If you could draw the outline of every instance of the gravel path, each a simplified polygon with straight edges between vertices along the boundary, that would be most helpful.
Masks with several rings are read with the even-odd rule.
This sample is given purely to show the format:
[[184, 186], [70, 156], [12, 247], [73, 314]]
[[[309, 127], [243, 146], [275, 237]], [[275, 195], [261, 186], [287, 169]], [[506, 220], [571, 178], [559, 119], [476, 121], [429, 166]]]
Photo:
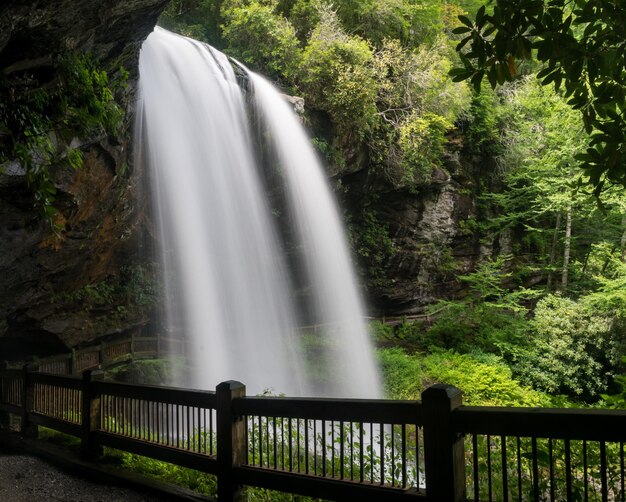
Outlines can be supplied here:
[[34, 457], [22, 455], [8, 455], [0, 454], [0, 501], [5, 502], [139, 502], [162, 502], [163, 499], [128, 489], [90, 482], [70, 475]]

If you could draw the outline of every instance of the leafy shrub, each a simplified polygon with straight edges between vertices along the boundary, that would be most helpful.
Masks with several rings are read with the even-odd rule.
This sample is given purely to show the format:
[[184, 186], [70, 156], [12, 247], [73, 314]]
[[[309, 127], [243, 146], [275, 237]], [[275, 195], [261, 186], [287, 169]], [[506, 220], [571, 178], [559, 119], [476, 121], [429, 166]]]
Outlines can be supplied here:
[[301, 52], [294, 28], [284, 17], [275, 14], [271, 6], [254, 2], [229, 8], [224, 11], [224, 23], [222, 27], [222, 34], [228, 45], [227, 50], [229, 54], [256, 69], [262, 69], [272, 77], [290, 80], [294, 77], [301, 61]]
[[406, 399], [419, 400], [422, 390], [422, 381], [423, 375], [419, 357], [410, 355], [398, 348], [387, 348], [377, 350], [378, 357], [381, 367], [385, 396], [390, 399]]
[[106, 447], [104, 461], [117, 465], [127, 470], [168, 483], [182, 486], [206, 495], [216, 496], [217, 490], [217, 477], [203, 472], [147, 457], [108, 448]]
[[515, 289], [505, 286], [512, 274], [505, 270], [509, 257], [501, 256], [494, 260], [488, 260], [480, 264], [475, 271], [458, 278], [468, 286], [468, 294], [463, 300], [452, 302], [440, 302], [431, 309], [437, 313], [436, 320], [426, 336], [429, 345], [466, 352], [475, 349], [505, 354], [511, 346], [525, 343], [529, 326], [526, 318], [527, 310], [522, 303], [534, 297], [539, 293], [522, 287]]
[[299, 72], [299, 83], [306, 96], [309, 106], [327, 113], [339, 128], [340, 136], [357, 140], [362, 139], [376, 117], [375, 99], [377, 87], [373, 67], [373, 53], [367, 42], [359, 37], [347, 35], [341, 27], [334, 11], [328, 8], [323, 10], [320, 22], [313, 32], [307, 46], [304, 51], [302, 65]]
[[499, 356], [479, 353], [469, 354], [459, 354], [452, 351], [442, 351], [426, 356], [422, 362], [425, 378], [432, 383], [444, 383], [456, 386], [464, 392], [464, 404], [471, 405], [498, 406], [523, 406], [527, 407], [542, 406], [548, 406], [550, 402], [549, 398], [545, 395], [521, 384], [513, 378], [511, 370]]
[[422, 116], [415, 113], [405, 117], [399, 128], [399, 143], [401, 154], [402, 175], [401, 184], [428, 183], [434, 168], [441, 165], [446, 140], [445, 134], [453, 125], [443, 117], [432, 113], [427, 113]]
[[556, 295], [548, 295], [537, 304], [531, 324], [533, 331], [532, 345], [527, 349], [519, 349], [514, 364], [515, 371], [522, 380], [541, 390], [552, 393], [562, 393], [590, 398], [595, 396], [606, 387], [613, 368], [619, 363], [620, 345], [612, 331], [611, 317], [587, 308], [584, 301], [576, 301]]

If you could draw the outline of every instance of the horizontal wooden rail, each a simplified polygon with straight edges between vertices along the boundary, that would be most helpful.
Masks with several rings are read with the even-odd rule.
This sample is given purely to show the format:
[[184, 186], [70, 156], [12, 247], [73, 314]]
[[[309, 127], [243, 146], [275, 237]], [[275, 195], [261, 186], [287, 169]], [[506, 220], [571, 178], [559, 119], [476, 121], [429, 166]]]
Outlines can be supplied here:
[[235, 476], [241, 484], [324, 499], [353, 501], [394, 502], [403, 502], [423, 500], [428, 500], [425, 492], [414, 489], [391, 488], [364, 483], [337, 480], [304, 475], [245, 466], [235, 468]]
[[98, 381], [93, 383], [94, 393], [101, 395], [107, 395], [126, 398], [157, 402], [165, 404], [175, 404], [183, 406], [194, 406], [208, 408], [215, 408], [216, 404], [215, 391], [191, 390], [171, 387], [144, 385], [135, 385], [123, 383]]
[[193, 469], [212, 474], [216, 474], [218, 470], [217, 460], [214, 456], [208, 457], [205, 455], [161, 445], [153, 444], [149, 442], [130, 439], [106, 432], [96, 431], [94, 434], [94, 441], [101, 445], [160, 460]]
[[370, 400], [360, 399], [301, 398], [269, 397], [245, 397], [233, 400], [234, 412], [239, 415], [246, 415], [333, 421], [356, 422], [369, 422], [391, 424], [403, 424], [407, 423], [421, 425], [422, 421], [422, 407], [419, 402], [413, 401]]
[[82, 381], [81, 378], [73, 376], [65, 376], [33, 372], [30, 375], [31, 383], [61, 387], [67, 389], [81, 389], [82, 385]]
[[617, 442], [626, 441], [626, 410], [572, 409], [524, 408], [478, 407], [469, 407], [465, 406], [454, 411], [452, 415], [454, 429], [463, 433], [486, 434], [497, 436], [511, 436], [562, 439]]
[[79, 437], [81, 436], [81, 425], [73, 423], [63, 420], [37, 413], [28, 413], [28, 419], [29, 423], [39, 426], [41, 426], [61, 432], [72, 436]]

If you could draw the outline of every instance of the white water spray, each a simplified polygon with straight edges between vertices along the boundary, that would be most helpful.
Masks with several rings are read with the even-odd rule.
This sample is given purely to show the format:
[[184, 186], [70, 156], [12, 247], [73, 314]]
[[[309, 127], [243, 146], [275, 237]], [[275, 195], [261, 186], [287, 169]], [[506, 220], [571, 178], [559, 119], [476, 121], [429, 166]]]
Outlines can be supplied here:
[[[184, 333], [194, 350], [189, 353], [195, 386], [211, 389], [222, 380], [242, 380], [253, 394], [268, 388], [289, 395], [320, 395], [350, 397], [379, 397], [378, 379], [341, 223], [321, 169], [294, 114], [272, 86], [250, 72], [255, 99], [270, 130], [288, 188], [288, 201], [292, 207], [312, 292], [314, 323], [333, 328], [318, 331], [316, 340], [303, 343], [303, 335], [297, 328], [300, 318], [294, 296], [294, 288], [274, 216], [267, 201], [259, 164], [255, 156], [243, 94], [226, 56], [208, 46], [157, 28], [143, 44], [140, 60], [140, 92], [136, 129], [137, 161], [146, 164], [152, 182], [155, 216], [158, 220], [166, 283], [167, 319], [170, 331]], [[311, 374], [306, 346], [315, 345], [317, 371], [326, 374], [323, 384]]]

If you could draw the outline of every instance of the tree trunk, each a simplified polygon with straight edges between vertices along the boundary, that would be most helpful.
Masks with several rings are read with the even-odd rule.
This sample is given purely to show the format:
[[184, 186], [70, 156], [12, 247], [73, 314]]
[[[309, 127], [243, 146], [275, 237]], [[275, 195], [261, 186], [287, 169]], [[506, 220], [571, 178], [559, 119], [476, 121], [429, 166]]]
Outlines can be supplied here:
[[570, 258], [571, 242], [572, 218], [572, 208], [571, 204], [567, 207], [566, 220], [566, 227], [565, 232], [564, 251], [563, 264], [561, 282], [561, 289], [564, 293], [567, 289], [568, 283], [568, 271]]
[[547, 288], [549, 292], [552, 288], [552, 285], [554, 277], [554, 273], [553, 269], [556, 259], [558, 240], [558, 234], [559, 234], [562, 216], [560, 210], [557, 214], [555, 227], [553, 235], [552, 245], [548, 269]]

